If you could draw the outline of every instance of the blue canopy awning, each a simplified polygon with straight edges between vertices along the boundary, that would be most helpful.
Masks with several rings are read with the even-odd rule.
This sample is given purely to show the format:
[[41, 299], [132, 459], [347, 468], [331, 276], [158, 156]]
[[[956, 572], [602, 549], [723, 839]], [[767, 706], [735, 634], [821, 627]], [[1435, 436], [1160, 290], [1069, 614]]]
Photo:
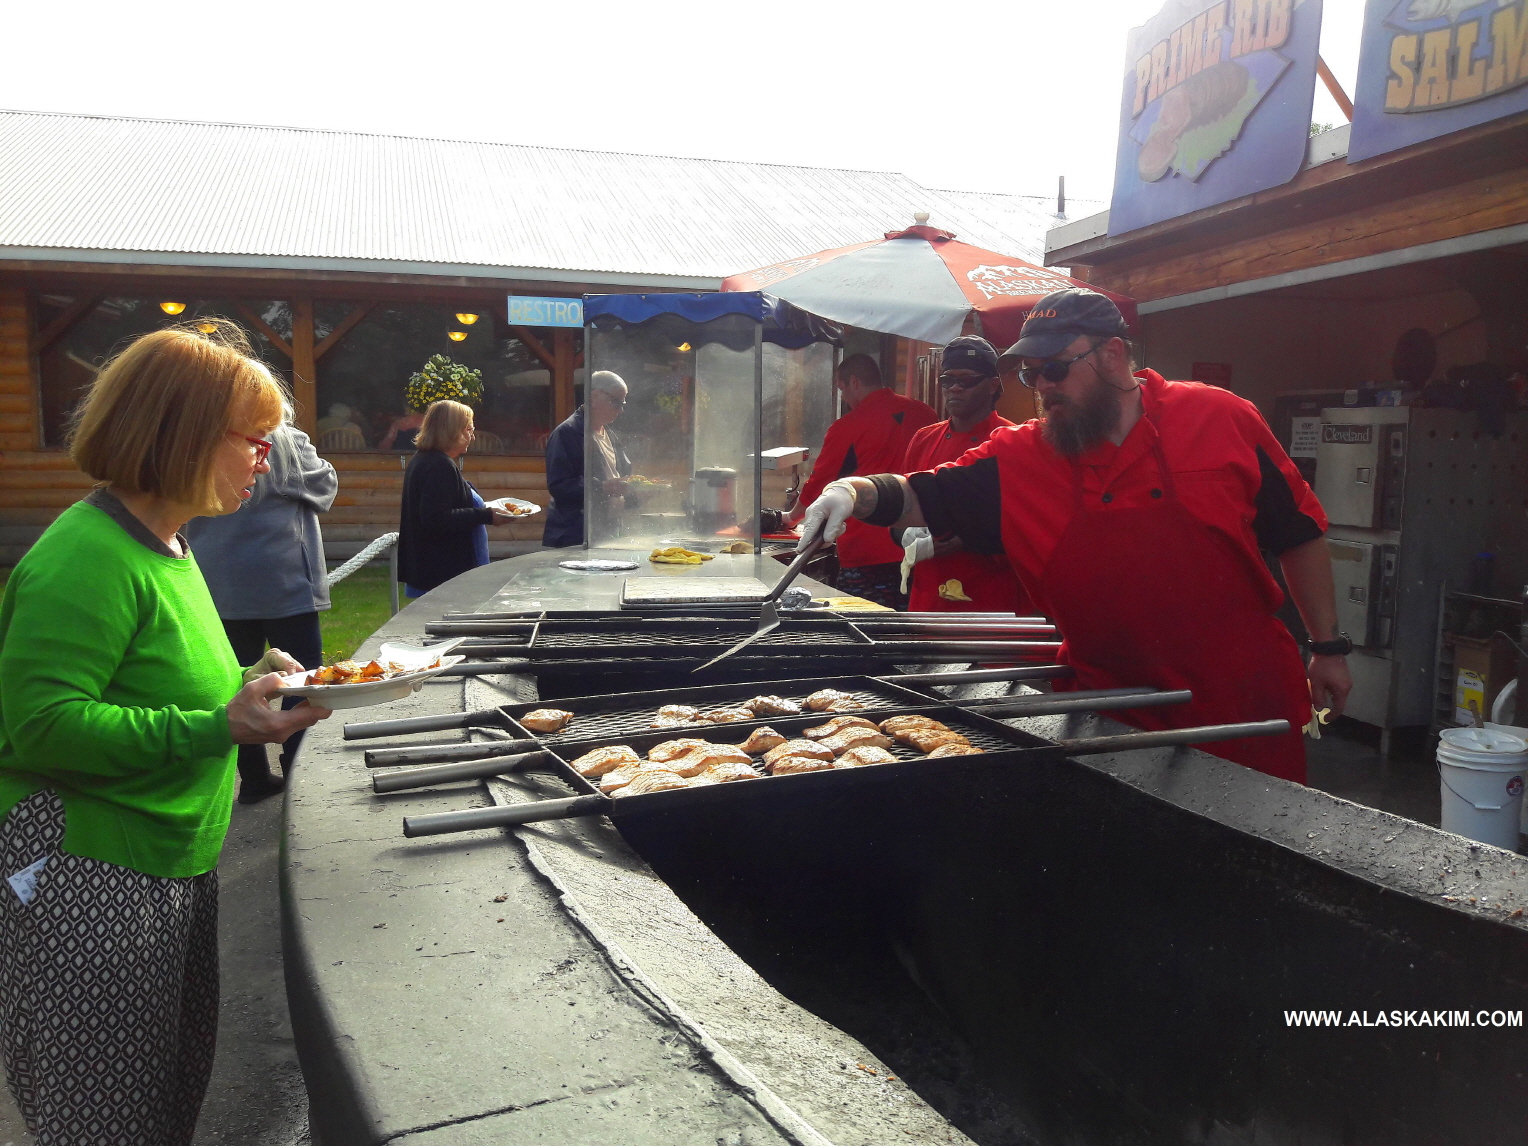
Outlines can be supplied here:
[[[761, 292], [718, 292], [710, 293], [617, 294], [584, 296], [585, 323], [597, 326], [612, 322], [627, 325], [642, 325], [652, 321], [682, 322], [701, 326], [729, 316], [738, 316], [763, 326], [763, 340], [794, 349], [816, 342], [841, 343], [841, 328], [778, 297]], [[702, 329], [691, 341], [712, 341]], [[734, 341], [718, 330], [716, 340], [728, 342]]]

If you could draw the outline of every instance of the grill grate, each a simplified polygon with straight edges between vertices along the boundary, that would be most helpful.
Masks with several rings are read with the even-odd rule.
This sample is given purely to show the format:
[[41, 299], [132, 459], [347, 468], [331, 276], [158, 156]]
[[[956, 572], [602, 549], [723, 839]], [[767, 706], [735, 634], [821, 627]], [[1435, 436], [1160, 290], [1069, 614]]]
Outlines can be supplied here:
[[[645, 632], [539, 632], [529, 648], [581, 648], [596, 653], [602, 650], [644, 646], [702, 648], [725, 647], [735, 643], [752, 629], [740, 629], [736, 631], [663, 633]], [[772, 647], [825, 646], [851, 649], [865, 647], [863, 643], [844, 633], [828, 631], [810, 632], [776, 630], [753, 643], [749, 649], [756, 650]]]

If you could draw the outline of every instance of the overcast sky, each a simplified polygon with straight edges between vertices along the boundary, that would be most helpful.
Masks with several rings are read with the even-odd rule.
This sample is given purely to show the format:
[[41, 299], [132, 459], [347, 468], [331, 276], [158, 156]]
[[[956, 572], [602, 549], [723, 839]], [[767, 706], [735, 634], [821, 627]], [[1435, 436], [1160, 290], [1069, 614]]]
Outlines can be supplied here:
[[[456, 0], [401, 4], [276, 0], [216, 6], [77, 2], [69, 5], [9, 4], [3, 20], [11, 50], [0, 73], [2, 108], [280, 125], [903, 172], [933, 187], [1053, 195], [1058, 174], [1066, 174], [1070, 196], [1106, 200], [1110, 195], [1126, 30], [1160, 9], [1162, 0], [949, 0], [917, 3], [778, 0], [757, 6], [719, 0], [649, 0], [623, 3]], [[1326, 0], [1322, 52], [1350, 95], [1356, 71], [1363, 0]], [[1341, 113], [1318, 83], [1314, 120], [1343, 123]]]

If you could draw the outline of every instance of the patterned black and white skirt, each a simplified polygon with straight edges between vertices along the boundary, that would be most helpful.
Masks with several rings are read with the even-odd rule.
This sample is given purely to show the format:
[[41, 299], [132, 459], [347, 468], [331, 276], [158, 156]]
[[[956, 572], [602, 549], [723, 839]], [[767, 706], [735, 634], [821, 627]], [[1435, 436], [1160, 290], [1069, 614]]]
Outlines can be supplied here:
[[47, 788], [19, 802], [0, 826], [0, 1029], [7, 1084], [39, 1146], [180, 1146], [190, 1144], [213, 1064], [218, 1013], [217, 871], [191, 878], [161, 878], [60, 851], [66, 818], [60, 797]]

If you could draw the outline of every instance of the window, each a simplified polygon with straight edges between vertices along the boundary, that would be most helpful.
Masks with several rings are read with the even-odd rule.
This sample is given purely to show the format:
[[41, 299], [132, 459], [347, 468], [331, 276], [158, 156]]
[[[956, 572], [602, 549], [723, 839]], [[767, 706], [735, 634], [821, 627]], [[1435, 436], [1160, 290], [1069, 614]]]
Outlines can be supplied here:
[[[239, 323], [249, 337], [258, 357], [290, 384], [290, 361], [258, 331], [248, 315], [255, 315], [282, 339], [291, 338], [291, 309], [285, 301], [262, 300], [195, 299], [178, 292], [155, 297], [103, 297], [39, 351], [43, 446], [62, 447], [66, 441], [68, 417], [106, 361], [136, 338], [148, 332], [202, 317], [223, 317]], [[40, 334], [75, 307], [78, 296], [45, 292], [35, 298], [35, 332]]]
[[[472, 451], [482, 453], [541, 454], [553, 425], [551, 372], [537, 356], [509, 332], [503, 320], [474, 303], [457, 305], [377, 305], [319, 360], [317, 367], [318, 443], [320, 450], [411, 450], [422, 412], [407, 409], [404, 396], [407, 380], [437, 354], [482, 373], [482, 397], [475, 404], [477, 437]], [[355, 303], [320, 301], [315, 304], [315, 341], [321, 341], [353, 310]]]

